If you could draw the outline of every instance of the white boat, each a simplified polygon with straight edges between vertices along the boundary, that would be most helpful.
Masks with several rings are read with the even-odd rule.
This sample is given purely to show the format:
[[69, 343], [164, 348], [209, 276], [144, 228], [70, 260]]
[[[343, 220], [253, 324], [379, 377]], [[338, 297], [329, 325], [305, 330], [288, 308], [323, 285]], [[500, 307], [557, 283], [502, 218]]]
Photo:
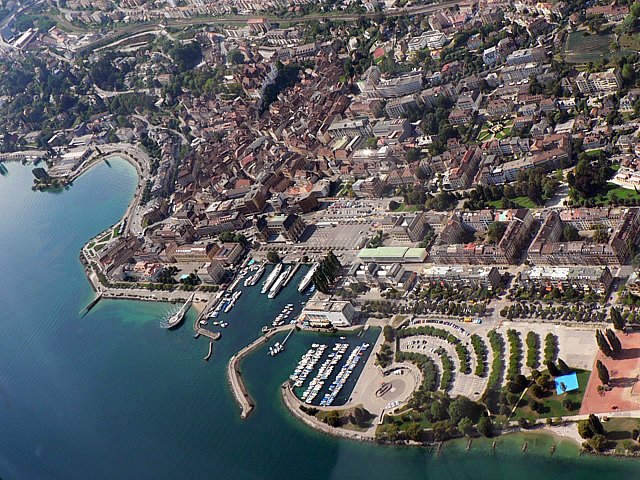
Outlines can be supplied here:
[[292, 269], [292, 266], [289, 266], [277, 279], [269, 291], [268, 296], [269, 300], [275, 298], [278, 294], [283, 286], [285, 281], [289, 275]]
[[262, 265], [255, 274], [249, 277], [245, 280], [244, 285], [245, 287], [252, 286], [256, 285], [260, 279], [263, 275], [266, 269], [266, 265]]
[[267, 293], [271, 287], [278, 277], [283, 267], [282, 262], [276, 265], [263, 284], [261, 291], [262, 294]]
[[313, 265], [301, 281], [298, 287], [298, 293], [302, 293], [308, 288], [312, 281], [313, 276], [319, 266], [319, 263], [315, 262]]

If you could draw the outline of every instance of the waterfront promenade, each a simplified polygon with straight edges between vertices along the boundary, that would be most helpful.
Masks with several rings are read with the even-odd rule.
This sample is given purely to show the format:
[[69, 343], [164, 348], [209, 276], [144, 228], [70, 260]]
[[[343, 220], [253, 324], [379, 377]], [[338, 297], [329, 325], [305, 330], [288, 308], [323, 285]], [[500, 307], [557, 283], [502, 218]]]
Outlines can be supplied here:
[[271, 329], [263, 335], [231, 357], [227, 370], [227, 376], [233, 394], [241, 409], [241, 418], [246, 419], [252, 412], [255, 406], [246, 386], [240, 368], [240, 364], [243, 359], [257, 349], [269, 341], [275, 334], [296, 328], [296, 324], [289, 324]]

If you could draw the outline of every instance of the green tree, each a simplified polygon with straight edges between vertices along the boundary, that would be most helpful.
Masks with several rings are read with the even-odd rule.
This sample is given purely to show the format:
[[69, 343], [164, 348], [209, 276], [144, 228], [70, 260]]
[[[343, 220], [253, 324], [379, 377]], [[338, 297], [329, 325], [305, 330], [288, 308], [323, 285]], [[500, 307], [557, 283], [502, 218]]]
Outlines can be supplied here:
[[578, 422], [578, 432], [582, 439], [589, 439], [593, 437], [594, 433], [590, 426], [589, 420], [585, 419]]
[[622, 348], [621, 342], [614, 332], [614, 331], [610, 329], [606, 329], [605, 334], [606, 337], [609, 343], [614, 354], [617, 354], [621, 352]]
[[479, 419], [477, 426], [477, 429], [480, 434], [485, 437], [491, 437], [493, 434], [493, 423], [489, 417], [484, 416]]
[[617, 330], [622, 330], [626, 327], [626, 323], [620, 312], [618, 308], [614, 307], [612, 307], [610, 311], [610, 319], [613, 324], [614, 328]]
[[409, 424], [405, 430], [405, 435], [407, 439], [417, 442], [421, 441], [422, 439], [423, 430], [419, 423], [414, 422]]
[[604, 355], [608, 357], [612, 357], [613, 353], [613, 352], [607, 340], [603, 334], [600, 330], [596, 330], [596, 341], [598, 346]]
[[603, 385], [608, 385], [610, 380], [610, 377], [609, 372], [606, 366], [599, 360], [597, 360], [596, 365], [598, 376]]
[[280, 258], [276, 251], [269, 251], [267, 254], [267, 261], [271, 263], [278, 263], [280, 262]]
[[572, 372], [572, 370], [563, 360], [559, 358], [558, 361], [558, 366], [560, 370], [563, 375], [568, 374]]
[[335, 428], [339, 426], [340, 424], [341, 419], [340, 415], [336, 410], [332, 410], [326, 415], [325, 420], [328, 425]]
[[474, 427], [473, 422], [472, 420], [466, 417], [464, 417], [459, 421], [458, 426], [458, 430], [466, 436], [470, 436], [472, 435], [474, 431]]
[[596, 435], [601, 434], [599, 435], [604, 434], [604, 428], [600, 420], [596, 415], [592, 414], [590, 414], [588, 420], [591, 431]]

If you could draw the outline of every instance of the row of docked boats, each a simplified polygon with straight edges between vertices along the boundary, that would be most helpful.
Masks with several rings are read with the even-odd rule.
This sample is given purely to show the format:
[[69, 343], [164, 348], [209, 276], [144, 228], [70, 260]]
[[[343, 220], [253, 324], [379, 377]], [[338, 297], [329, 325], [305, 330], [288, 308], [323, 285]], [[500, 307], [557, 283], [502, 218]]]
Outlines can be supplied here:
[[293, 373], [289, 378], [293, 382], [295, 387], [301, 387], [308, 377], [312, 372], [327, 348], [327, 345], [314, 343], [310, 349], [302, 356]]
[[311, 284], [313, 279], [313, 276], [317, 270], [319, 266], [319, 262], [315, 262], [312, 266], [309, 271], [305, 274], [298, 287], [298, 293], [304, 293]]
[[266, 269], [266, 265], [262, 265], [256, 269], [258, 270], [256, 272], [246, 278], [244, 282], [244, 286], [247, 287], [256, 285], [263, 275]]
[[281, 313], [276, 316], [273, 321], [272, 324], [273, 327], [277, 327], [285, 324], [286, 321], [290, 319], [291, 315], [292, 315], [294, 306], [290, 303], [285, 306], [281, 312]]
[[364, 353], [368, 349], [370, 345], [366, 343], [355, 347], [348, 356], [347, 360], [338, 373], [330, 386], [329, 386], [328, 391], [324, 396], [320, 402], [319, 406], [328, 406], [332, 405], [336, 398], [350, 377]]
[[278, 294], [281, 290], [285, 284], [293, 268], [290, 264], [277, 278], [271, 287], [267, 295], [269, 299], [274, 299]]
[[270, 291], [271, 287], [279, 276], [281, 272], [283, 267], [283, 263], [278, 263], [270, 273], [267, 277], [262, 286], [261, 293], [264, 294]]
[[321, 365], [316, 376], [312, 379], [307, 388], [302, 394], [301, 398], [306, 404], [311, 404], [323, 388], [327, 379], [331, 376], [335, 367], [340, 361], [350, 345], [337, 342], [333, 347], [332, 351]]

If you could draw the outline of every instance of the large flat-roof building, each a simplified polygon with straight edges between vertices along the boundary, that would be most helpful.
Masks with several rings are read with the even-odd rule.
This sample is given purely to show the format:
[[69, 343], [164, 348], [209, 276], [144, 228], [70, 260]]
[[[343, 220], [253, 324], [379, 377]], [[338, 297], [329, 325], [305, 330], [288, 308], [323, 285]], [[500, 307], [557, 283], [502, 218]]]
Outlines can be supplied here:
[[351, 302], [347, 301], [317, 300], [310, 300], [305, 306], [302, 312], [301, 317], [303, 325], [311, 327], [345, 327], [350, 326], [355, 316], [355, 310]]
[[472, 266], [443, 266], [435, 265], [425, 269], [422, 274], [425, 281], [431, 284], [445, 283], [448, 284], [456, 284], [464, 286], [479, 287], [477, 286], [485, 287], [489, 290], [495, 290], [499, 285], [501, 280], [501, 276], [496, 266], [489, 267], [487, 266], [478, 267]]
[[363, 248], [358, 254], [358, 259], [363, 262], [390, 263], [421, 263], [425, 261], [427, 256], [426, 249], [422, 248], [396, 247], [379, 247], [375, 248]]
[[545, 288], [550, 291], [554, 287], [564, 291], [569, 286], [576, 290], [587, 291], [591, 291], [603, 294], [607, 292], [611, 285], [613, 277], [609, 268], [605, 266], [588, 267], [548, 267], [536, 266], [520, 273], [519, 280], [522, 285], [527, 287]]

